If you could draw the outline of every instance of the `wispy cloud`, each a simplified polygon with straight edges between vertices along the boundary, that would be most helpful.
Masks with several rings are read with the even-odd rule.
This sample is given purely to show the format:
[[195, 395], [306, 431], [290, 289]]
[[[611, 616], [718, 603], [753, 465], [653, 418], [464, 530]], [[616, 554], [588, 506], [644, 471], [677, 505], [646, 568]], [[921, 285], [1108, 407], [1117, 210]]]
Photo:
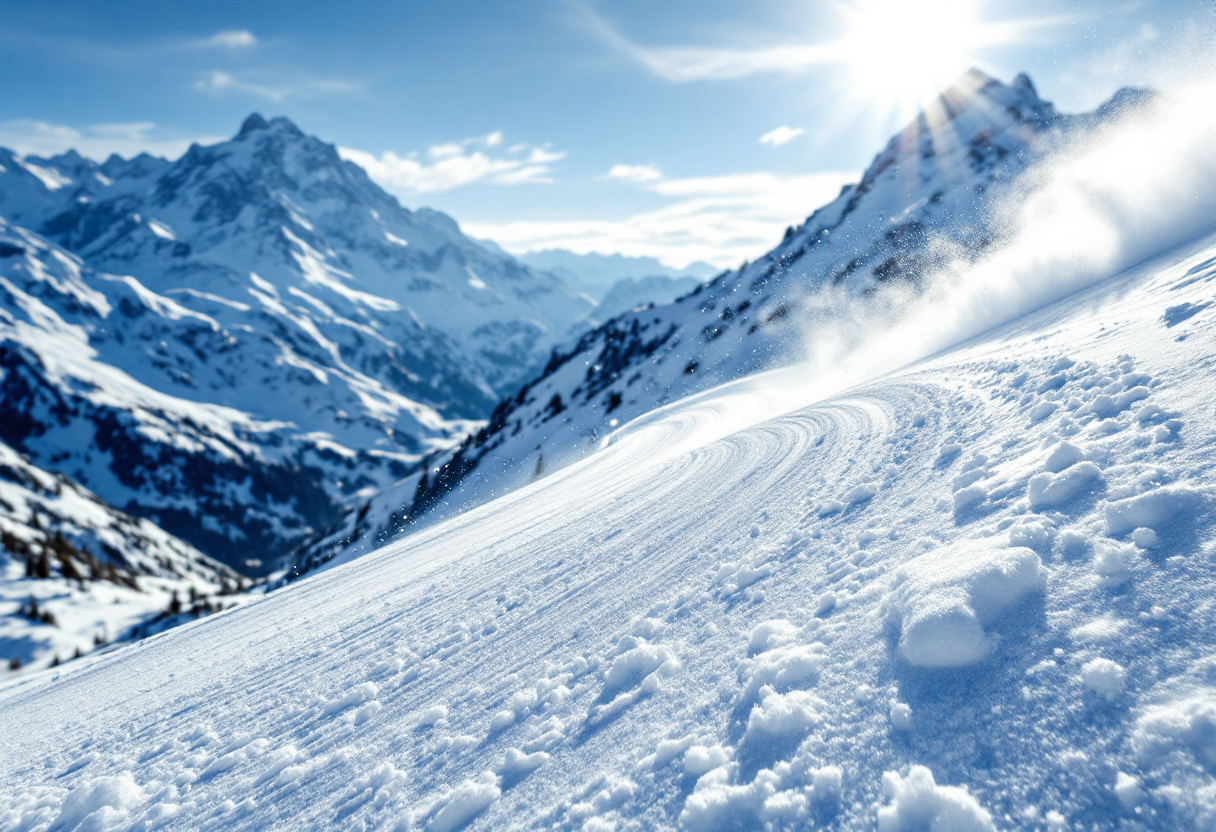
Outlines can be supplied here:
[[840, 60], [840, 48], [834, 44], [785, 43], [753, 47], [644, 46], [630, 39], [584, 3], [576, 7], [579, 22], [594, 38], [646, 68], [658, 77], [674, 82], [733, 79], [761, 73], [799, 73], [811, 67]]
[[12, 120], [0, 122], [0, 145], [26, 155], [51, 156], [74, 149], [82, 155], [101, 161], [114, 152], [127, 158], [145, 152], [172, 159], [181, 156], [192, 143], [206, 144], [221, 141], [224, 137], [212, 136], [182, 137], [161, 129], [151, 122], [97, 124], [78, 128], [34, 120]]
[[412, 153], [402, 157], [390, 150], [378, 156], [356, 149], [343, 147], [338, 149], [342, 156], [364, 168], [371, 178], [387, 189], [404, 196], [445, 191], [480, 182], [502, 185], [551, 182], [552, 165], [567, 154], [541, 146], [516, 144], [501, 152], [491, 153], [503, 143], [503, 133], [496, 131], [486, 135], [432, 146], [423, 153]]
[[802, 128], [793, 128], [784, 125], [771, 130], [759, 138], [760, 143], [776, 147], [786, 144], [801, 135], [806, 131]]
[[338, 80], [308, 80], [283, 84], [267, 83], [239, 78], [225, 71], [214, 70], [207, 73], [194, 83], [194, 89], [213, 95], [235, 92], [256, 96], [277, 103], [292, 99], [305, 99], [331, 95], [346, 95], [356, 93], [362, 90], [362, 85], [356, 83]]
[[563, 248], [581, 253], [593, 252], [655, 257], [677, 268], [698, 259], [724, 266], [761, 254], [778, 241], [785, 226], [800, 222], [812, 209], [836, 198], [842, 185], [856, 177], [832, 172], [789, 177], [767, 172], [673, 179], [627, 180], [653, 194], [667, 198], [668, 205], [621, 219], [580, 219], [549, 221], [515, 221], [499, 223], [461, 223], [474, 236], [491, 239], [517, 254], [547, 248]]
[[628, 182], [641, 183], [656, 181], [662, 178], [662, 174], [659, 169], [651, 165], [640, 165], [618, 164], [612, 167], [607, 174], [609, 178]]
[[247, 30], [224, 30], [198, 42], [198, 46], [225, 48], [234, 50], [247, 49], [257, 46], [258, 40], [252, 32]]

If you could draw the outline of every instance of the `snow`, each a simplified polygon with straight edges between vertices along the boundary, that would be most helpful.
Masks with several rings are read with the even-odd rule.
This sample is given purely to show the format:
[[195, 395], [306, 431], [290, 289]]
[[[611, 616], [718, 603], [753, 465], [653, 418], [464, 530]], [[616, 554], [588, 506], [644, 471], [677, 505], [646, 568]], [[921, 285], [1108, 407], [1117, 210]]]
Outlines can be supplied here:
[[913, 723], [913, 717], [911, 707], [906, 703], [901, 703], [897, 702], [892, 704], [890, 711], [890, 720], [892, 725], [896, 728], [902, 730], [911, 730]]
[[878, 811], [878, 832], [912, 832], [923, 829], [931, 829], [935, 832], [989, 832], [996, 829], [991, 816], [963, 787], [937, 785], [931, 770], [924, 766], [913, 766], [905, 777], [896, 772], [886, 772], [883, 776], [884, 794], [890, 802]]
[[72, 180], [55, 169], [41, 166], [25, 160], [14, 158], [15, 162], [23, 169], [37, 178], [48, 191], [57, 191], [72, 184]]
[[[552, 828], [989, 830], [1090, 828], [1209, 829], [1216, 820], [1216, 628], [1211, 405], [1216, 317], [1205, 309], [1170, 326], [1163, 310], [1205, 301], [1216, 279], [1216, 238], [1204, 237], [1089, 283], [1067, 298], [1033, 285], [1011, 302], [1018, 316], [947, 321], [957, 339], [919, 361], [832, 384], [807, 367], [749, 374], [623, 423], [587, 453], [560, 459], [502, 496], [231, 610], [0, 690], [0, 827], [46, 831], [61, 818], [123, 828], [212, 829], [242, 828], [491, 829], [527, 826]], [[583, 364], [559, 370], [572, 382], [589, 377]]]
[[[1216, 714], [1210, 595], [1209, 445], [1197, 439], [1211, 399], [1211, 372], [1192, 357], [1216, 339], [1211, 318], [1196, 314], [1182, 343], [1158, 320], [1163, 303], [1207, 287], [1171, 288], [1188, 269], [1216, 254], [1210, 239], [918, 365], [827, 398], [741, 397], [740, 389], [789, 388], [796, 375], [778, 372], [725, 388], [628, 427], [600, 452], [493, 502], [230, 611], [1, 691], [0, 827], [50, 828], [68, 800], [127, 776], [138, 788], [99, 816], [171, 828], [356, 825], [378, 828], [498, 828], [523, 821], [564, 828], [787, 828], [834, 822], [841, 828], [1056, 828], [1137, 818], [1151, 828], [1203, 828], [1216, 814], [1211, 741]], [[1107, 418], [1080, 409], [1099, 395], [1114, 395], [1132, 380], [1185, 425], [1182, 442], [1153, 443], [1132, 408]], [[1028, 483], [1091, 463], [1106, 489], [1032, 509]], [[1166, 520], [1145, 502], [1116, 537], [1108, 537], [1107, 508], [1153, 494], [1192, 495]], [[985, 494], [968, 512], [956, 512], [953, 497], [963, 482]], [[1053, 474], [1046, 463], [1065, 441], [1084, 453]], [[827, 516], [819, 508], [862, 487], [868, 497]], [[1061, 404], [1054, 416], [1032, 425], [1025, 414], [1043, 399]], [[1102, 580], [1107, 559], [1127, 575], [1116, 585]], [[1117, 333], [1095, 339], [1110, 319], [1125, 321]], [[138, 722], [123, 703], [139, 698]], [[1092, 435], [1109, 418], [1119, 429]]]
[[731, 755], [729, 750], [719, 745], [707, 746], [696, 745], [688, 748], [683, 760], [685, 773], [698, 778], [707, 773], [726, 764], [729, 760]]
[[130, 819], [127, 810], [145, 801], [145, 793], [128, 771], [118, 776], [100, 778], [92, 782], [73, 789], [64, 800], [61, 810], [51, 826], [56, 829], [94, 829], [98, 830], [118, 828]]
[[1102, 584], [1108, 588], [1116, 586], [1129, 579], [1138, 560], [1138, 553], [1134, 545], [1105, 540], [1098, 540], [1094, 544], [1093, 569], [1100, 577]]
[[1113, 701], [1124, 691], [1127, 681], [1127, 672], [1125, 668], [1113, 661], [1103, 658], [1097, 658], [1085, 663], [1081, 669], [1082, 682], [1086, 688], [1106, 700]]
[[[1079, 462], [1064, 468], [1058, 473], [1039, 473], [1031, 478], [1028, 485], [1028, 498], [1031, 509], [1037, 511], [1042, 509], [1059, 507], [1075, 499], [1093, 486], [1095, 482], [1100, 480], [1101, 470], [1093, 462]], [[1048, 460], [1049, 467], [1054, 459], [1055, 463], [1059, 465], [1060, 460], [1054, 456]]]
[[899, 653], [912, 665], [929, 668], [953, 668], [981, 662], [996, 648], [996, 640], [984, 629], [1028, 596], [1044, 589], [1045, 575], [1039, 556], [1032, 550], [1022, 547], [1004, 547], [989, 540], [966, 541], [952, 548], [931, 552], [913, 559], [897, 572], [888, 603], [900, 629]]
[[1117, 775], [1114, 791], [1120, 803], [1126, 811], [1132, 811], [1140, 800], [1142, 796], [1142, 791], [1138, 778], [1121, 771]]
[[1106, 534], [1119, 536], [1143, 527], [1149, 529], [1167, 524], [1182, 513], [1198, 510], [1207, 500], [1207, 491], [1186, 485], [1168, 485], [1152, 489], [1142, 494], [1109, 503], [1105, 508]]
[[148, 225], [151, 231], [158, 237], [162, 239], [174, 241], [177, 239], [170, 227], [154, 220], [148, 220]]
[[431, 808], [425, 829], [435, 832], [450, 832], [465, 825], [478, 814], [490, 806], [502, 794], [498, 784], [499, 779], [493, 772], [487, 771], [475, 779], [468, 780], [439, 799]]

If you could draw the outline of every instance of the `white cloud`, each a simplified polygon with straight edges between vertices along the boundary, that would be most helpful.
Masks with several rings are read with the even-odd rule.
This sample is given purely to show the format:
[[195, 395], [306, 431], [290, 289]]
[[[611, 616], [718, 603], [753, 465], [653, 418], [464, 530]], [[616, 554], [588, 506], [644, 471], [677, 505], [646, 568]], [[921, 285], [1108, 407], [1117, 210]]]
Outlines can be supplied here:
[[415, 153], [404, 156], [388, 151], [378, 156], [353, 148], [339, 148], [340, 155], [364, 168], [372, 179], [387, 189], [404, 196], [445, 191], [480, 182], [502, 185], [551, 182], [552, 164], [565, 157], [566, 153], [526, 144], [516, 144], [505, 151], [505, 155], [491, 155], [489, 151], [501, 145], [504, 135], [496, 131], [485, 136], [431, 146], [424, 154]]
[[102, 161], [114, 152], [127, 158], [143, 152], [172, 159], [179, 157], [193, 143], [207, 144], [221, 141], [224, 137], [202, 136], [184, 138], [167, 134], [151, 122], [99, 124], [78, 128], [34, 120], [13, 120], [0, 122], [0, 145], [26, 155], [53, 156], [74, 148], [83, 156]]
[[231, 91], [253, 95], [277, 103], [290, 99], [308, 99], [326, 95], [343, 95], [355, 93], [362, 89], [362, 85], [338, 80], [309, 80], [287, 84], [262, 83], [238, 78], [227, 72], [215, 70], [207, 73], [194, 84], [194, 90], [216, 95]]
[[774, 147], [778, 147], [787, 143], [805, 132], [804, 128], [793, 128], [783, 125], [772, 130], [760, 137], [759, 141], [764, 144], [768, 144]]
[[643, 66], [660, 78], [674, 82], [733, 79], [761, 73], [799, 73], [813, 66], [841, 61], [841, 50], [837, 44], [782, 44], [757, 47], [647, 47], [633, 42], [587, 6], [579, 6], [582, 25], [598, 40]]
[[224, 30], [216, 33], [210, 37], [200, 42], [200, 46], [211, 47], [218, 47], [232, 49], [238, 49], [251, 48], [257, 45], [258, 41], [254, 34], [247, 30]]
[[447, 143], [445, 144], [433, 146], [427, 150], [428, 155], [435, 159], [443, 159], [456, 156], [460, 156], [464, 154], [464, 145], [460, 143]]
[[651, 182], [660, 179], [662, 175], [659, 169], [651, 165], [639, 165], [617, 164], [612, 167], [608, 174], [609, 178], [630, 182], [639, 183]]
[[462, 222], [462, 227], [476, 237], [490, 239], [516, 253], [552, 248], [563, 248], [581, 253], [593, 252], [655, 257], [677, 268], [698, 259], [725, 266], [762, 254], [776, 244], [786, 226], [799, 223], [814, 209], [835, 198], [843, 184], [856, 179], [851, 175], [824, 173], [785, 177], [766, 172], [652, 181], [637, 184], [669, 202], [660, 208], [620, 219], [596, 219], [545, 221], [522, 220], [498, 223]]

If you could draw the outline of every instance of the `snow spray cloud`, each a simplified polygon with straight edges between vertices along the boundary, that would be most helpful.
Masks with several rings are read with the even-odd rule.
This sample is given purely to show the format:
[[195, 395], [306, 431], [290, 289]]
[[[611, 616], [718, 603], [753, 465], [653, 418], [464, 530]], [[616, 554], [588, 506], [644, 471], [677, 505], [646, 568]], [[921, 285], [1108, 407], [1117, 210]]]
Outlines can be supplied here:
[[828, 290], [810, 299], [806, 365], [815, 378], [814, 399], [820, 399], [923, 359], [1084, 289], [1216, 229], [1216, 109], [1216, 81], [1206, 81], [1161, 97], [1045, 160], [1016, 182], [993, 216], [1002, 242], [978, 261], [950, 253], [950, 244], [939, 244], [937, 262], [945, 264], [918, 287], [890, 285], [874, 295], [862, 298]]
[[799, 365], [746, 377], [655, 410], [619, 429], [603, 445], [619, 444], [620, 459], [644, 459], [650, 464], [704, 445], [761, 422], [823, 400], [959, 344], [1077, 292], [1216, 229], [1216, 112], [1209, 103], [1216, 98], [1216, 81], [1185, 87], [1102, 127], [1033, 167], [1016, 180], [989, 220], [989, 230], [998, 232], [998, 243], [978, 259], [946, 238], [932, 242], [927, 259], [939, 265], [917, 285], [890, 282], [873, 295], [858, 296], [843, 289], [827, 289], [803, 298], [804, 359]]

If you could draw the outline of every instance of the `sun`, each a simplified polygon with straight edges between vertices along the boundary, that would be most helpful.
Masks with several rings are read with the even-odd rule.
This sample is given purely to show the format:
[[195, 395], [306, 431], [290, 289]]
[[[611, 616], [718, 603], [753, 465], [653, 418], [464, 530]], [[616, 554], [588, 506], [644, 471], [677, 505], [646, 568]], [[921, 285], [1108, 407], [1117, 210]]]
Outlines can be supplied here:
[[838, 43], [840, 59], [847, 75], [844, 81], [851, 94], [867, 100], [871, 105], [896, 109], [904, 117], [911, 116], [978, 63], [981, 49], [1010, 41], [1011, 27], [984, 21], [982, 4], [976, 0], [858, 0], [840, 7], [846, 30]]

